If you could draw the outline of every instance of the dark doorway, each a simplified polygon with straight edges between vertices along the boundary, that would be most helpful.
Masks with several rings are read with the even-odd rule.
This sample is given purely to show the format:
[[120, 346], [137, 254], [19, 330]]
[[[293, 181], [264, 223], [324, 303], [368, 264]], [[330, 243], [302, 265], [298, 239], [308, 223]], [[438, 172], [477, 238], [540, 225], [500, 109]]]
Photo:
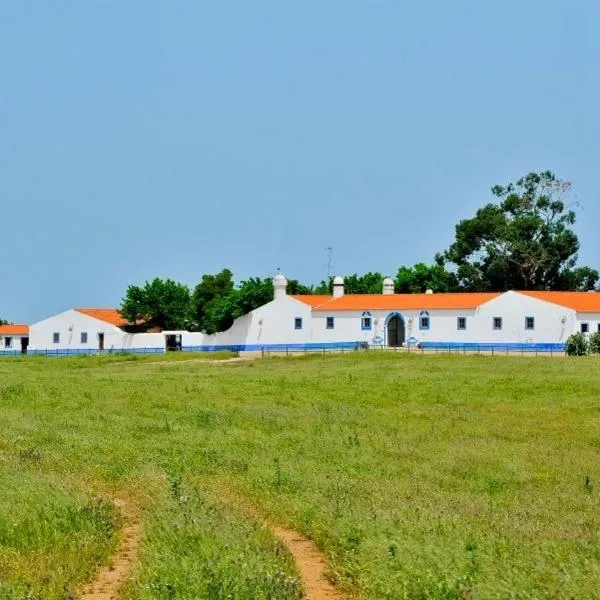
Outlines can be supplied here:
[[29, 342], [29, 338], [27, 337], [21, 337], [21, 353], [26, 355]]
[[394, 315], [388, 319], [387, 328], [387, 345], [393, 347], [398, 347], [403, 346], [405, 339], [405, 326], [402, 317], [398, 315]]
[[166, 346], [166, 351], [181, 351], [182, 347], [182, 338], [181, 334], [169, 334], [165, 336]]
[[104, 344], [105, 342], [104, 337], [104, 333], [98, 333], [98, 349], [101, 351], [105, 350], [104, 349]]

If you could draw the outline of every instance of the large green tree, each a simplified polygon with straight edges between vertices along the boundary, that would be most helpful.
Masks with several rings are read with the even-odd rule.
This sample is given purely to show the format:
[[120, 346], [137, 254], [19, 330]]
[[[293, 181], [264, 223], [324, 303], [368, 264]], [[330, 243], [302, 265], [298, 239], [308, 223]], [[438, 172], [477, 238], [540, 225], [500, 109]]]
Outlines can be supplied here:
[[598, 272], [588, 267], [576, 267], [579, 242], [572, 228], [575, 221], [575, 212], [564, 204], [571, 187], [568, 182], [558, 179], [550, 170], [538, 173], [534, 172], [506, 186], [495, 185], [491, 191], [498, 200], [479, 209], [474, 217], [460, 221], [456, 227], [455, 241], [446, 251], [435, 258], [440, 267], [446, 264], [453, 265], [460, 288], [473, 291], [520, 289], [525, 290], [593, 289], [598, 279]]
[[423, 263], [418, 263], [411, 267], [402, 266], [398, 270], [394, 283], [396, 293], [422, 293], [429, 289], [436, 293], [449, 292], [457, 291], [458, 287], [458, 282], [455, 274], [446, 270], [443, 266], [438, 264], [430, 265]]
[[345, 294], [380, 294], [382, 290], [383, 275], [378, 272], [369, 272], [363, 275], [354, 274], [344, 277], [344, 290]]
[[121, 315], [133, 326], [141, 322], [144, 329], [150, 329], [155, 328], [165, 330], [172, 330], [183, 329], [189, 327], [192, 306], [190, 290], [187, 286], [169, 279], [164, 280], [156, 278], [150, 282], [146, 282], [144, 286], [130, 285], [122, 301], [120, 311]]
[[228, 329], [235, 319], [269, 302], [273, 299], [274, 292], [272, 279], [251, 278], [241, 282], [237, 288], [232, 287], [227, 294], [215, 298], [205, 309], [202, 323], [198, 325], [200, 330], [210, 334]]
[[222, 312], [223, 300], [229, 296], [234, 290], [233, 274], [230, 270], [226, 268], [214, 275], [210, 274], [203, 275], [201, 280], [195, 287], [192, 298], [194, 327], [202, 332], [208, 328], [212, 329], [211, 323], [215, 320], [215, 315]]

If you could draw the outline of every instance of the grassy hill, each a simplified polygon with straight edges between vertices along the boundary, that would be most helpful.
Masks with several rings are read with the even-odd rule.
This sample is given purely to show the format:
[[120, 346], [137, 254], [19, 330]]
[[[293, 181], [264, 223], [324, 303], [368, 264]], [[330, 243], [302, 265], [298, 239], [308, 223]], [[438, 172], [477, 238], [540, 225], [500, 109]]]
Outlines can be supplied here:
[[132, 577], [123, 590], [123, 598], [299, 598], [301, 591], [294, 563], [263, 524], [263, 517], [305, 533], [327, 554], [330, 580], [356, 598], [591, 598], [600, 596], [600, 362], [591, 358], [571, 359], [360, 354], [271, 359], [240, 363], [84, 357], [69, 359], [0, 359], [0, 598], [71, 598], [115, 549], [123, 518], [112, 503], [124, 499], [140, 517], [144, 533]]

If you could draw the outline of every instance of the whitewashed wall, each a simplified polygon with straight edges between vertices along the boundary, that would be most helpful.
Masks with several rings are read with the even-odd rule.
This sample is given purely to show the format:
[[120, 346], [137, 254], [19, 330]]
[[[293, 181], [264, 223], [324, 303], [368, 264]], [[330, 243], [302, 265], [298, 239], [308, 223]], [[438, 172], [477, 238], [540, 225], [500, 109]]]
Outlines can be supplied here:
[[[29, 336], [13, 335], [6, 335], [2, 334], [0, 337], [0, 353], [12, 354], [21, 352], [22, 346], [22, 339]], [[7, 347], [5, 345], [5, 338], [10, 338], [9, 342], [11, 346]]]
[[[229, 330], [213, 335], [205, 335], [198, 333], [188, 333], [183, 335], [183, 346], [188, 349], [203, 346], [245, 346], [249, 349], [258, 349], [265, 345], [286, 345], [310, 343], [312, 335], [311, 318], [311, 307], [289, 296], [284, 296], [269, 303], [237, 319]], [[296, 330], [294, 324], [296, 317], [302, 318], [302, 329]]]
[[[280, 297], [236, 320], [229, 330], [213, 335], [181, 331], [183, 350], [205, 350], [228, 346], [237, 346], [246, 349], [259, 349], [264, 346], [326, 345], [387, 342], [386, 321], [391, 314], [398, 313], [404, 318], [406, 339], [412, 338], [423, 343], [541, 344], [563, 344], [570, 334], [580, 330], [582, 322], [589, 323], [590, 333], [597, 331], [600, 324], [600, 313], [576, 315], [572, 310], [515, 292], [508, 292], [472, 310], [429, 310], [430, 327], [427, 331], [419, 328], [420, 310], [371, 310], [372, 329], [362, 330], [362, 311], [312, 311], [310, 306], [290, 296]], [[34, 352], [52, 350], [75, 351], [98, 350], [98, 333], [105, 333], [104, 347], [105, 351], [130, 350], [164, 351], [166, 333], [129, 334], [114, 326], [74, 310], [69, 310], [30, 326], [30, 350]], [[466, 318], [467, 330], [457, 330], [457, 320], [459, 316]], [[534, 329], [526, 330], [525, 321], [526, 316], [535, 317]], [[493, 317], [502, 317], [502, 330], [494, 330]], [[334, 317], [334, 329], [326, 329], [326, 317]], [[295, 329], [295, 318], [302, 318], [302, 329]], [[81, 343], [81, 332], [88, 332], [88, 343]], [[53, 343], [54, 331], [60, 334], [60, 344]]]
[[581, 323], [587, 323], [589, 326], [589, 334], [595, 333], [600, 331], [600, 313], [578, 313], [574, 329], [574, 332], [581, 332]]

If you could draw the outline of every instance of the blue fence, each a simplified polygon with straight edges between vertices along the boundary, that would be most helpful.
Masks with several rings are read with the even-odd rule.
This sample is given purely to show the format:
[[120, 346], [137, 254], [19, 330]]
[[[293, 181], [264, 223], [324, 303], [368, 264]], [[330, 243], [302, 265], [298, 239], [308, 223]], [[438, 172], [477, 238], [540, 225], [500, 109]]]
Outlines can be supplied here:
[[466, 343], [424, 342], [419, 345], [423, 350], [434, 351], [483, 353], [566, 353], [566, 345], [563, 343]]
[[[297, 353], [338, 352], [362, 350], [417, 352], [476, 353], [505, 354], [563, 354], [567, 351], [565, 344], [557, 343], [468, 343], [446, 342], [424, 342], [416, 344], [411, 344], [401, 348], [386, 347], [378, 345], [370, 346], [364, 342], [356, 342], [289, 344], [253, 344], [231, 345], [197, 346], [185, 346], [180, 349], [184, 352], [215, 352], [230, 351], [235, 353], [244, 352], [281, 353]], [[163, 348], [150, 347], [100, 350], [96, 349], [29, 349], [25, 355], [18, 350], [0, 350], [0, 357], [36, 356], [55, 357], [82, 356], [101, 356], [119, 354], [164, 354], [169, 352]]]

